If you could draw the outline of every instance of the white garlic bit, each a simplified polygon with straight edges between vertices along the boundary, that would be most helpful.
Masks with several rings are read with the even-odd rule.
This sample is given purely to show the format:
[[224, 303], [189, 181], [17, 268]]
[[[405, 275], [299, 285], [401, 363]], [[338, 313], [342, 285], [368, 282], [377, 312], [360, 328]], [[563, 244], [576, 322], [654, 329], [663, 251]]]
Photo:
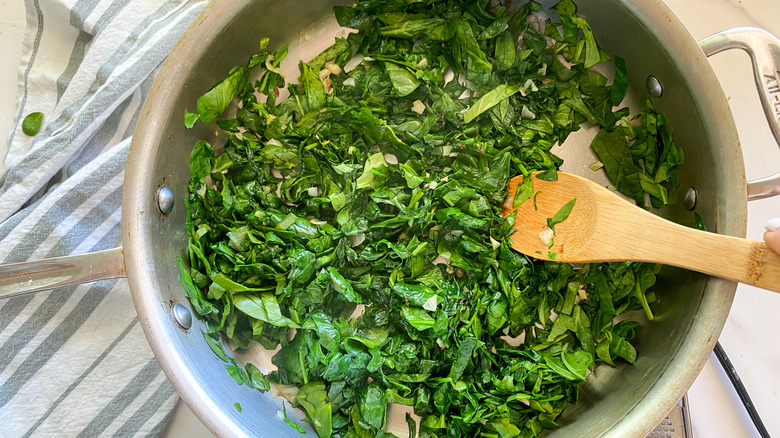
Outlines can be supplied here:
[[593, 171], [597, 171], [605, 166], [604, 165], [601, 161], [597, 161], [589, 165], [589, 168]]
[[554, 231], [551, 229], [547, 228], [538, 234], [540, 239], [545, 245], [549, 245], [554, 236]]
[[336, 64], [332, 62], [328, 62], [325, 64], [325, 68], [332, 74], [339, 75], [342, 71], [341, 67]]
[[366, 237], [364, 233], [360, 233], [355, 235], [351, 236], [351, 246], [354, 247], [358, 246], [363, 243], [364, 240], [365, 242], [365, 237]]
[[393, 154], [387, 153], [383, 154], [383, 155], [386, 162], [391, 165], [398, 165], [399, 163], [397, 156]]
[[422, 305], [423, 309], [430, 311], [435, 311], [437, 307], [438, 303], [438, 297], [437, 295], [433, 295]]

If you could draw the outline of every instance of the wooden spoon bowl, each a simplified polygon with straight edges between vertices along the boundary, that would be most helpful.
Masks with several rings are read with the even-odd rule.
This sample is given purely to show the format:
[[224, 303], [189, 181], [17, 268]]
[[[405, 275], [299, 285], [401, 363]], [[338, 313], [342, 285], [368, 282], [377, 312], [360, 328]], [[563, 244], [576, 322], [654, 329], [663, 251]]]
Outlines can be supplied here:
[[[533, 195], [518, 207], [513, 207], [515, 193], [519, 184], [523, 182], [523, 176], [512, 178], [508, 186], [509, 194], [502, 207], [505, 216], [516, 212], [512, 248], [531, 257], [561, 262], [580, 263], [622, 261], [639, 261], [667, 264], [780, 292], [780, 256], [769, 250], [764, 243], [692, 229], [666, 220], [623, 199], [606, 188], [577, 175], [559, 172], [557, 181], [542, 181], [533, 174]], [[569, 216], [556, 225], [552, 245], [545, 242], [543, 232], [549, 235], [548, 218], [552, 218], [560, 209], [572, 199], [576, 200]]]

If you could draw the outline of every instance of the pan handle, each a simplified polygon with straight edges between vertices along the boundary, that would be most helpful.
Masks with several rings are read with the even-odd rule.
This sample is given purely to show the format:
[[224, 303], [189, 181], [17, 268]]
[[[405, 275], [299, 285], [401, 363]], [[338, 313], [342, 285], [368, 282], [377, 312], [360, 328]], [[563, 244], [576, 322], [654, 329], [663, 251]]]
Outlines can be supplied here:
[[[742, 49], [748, 53], [752, 61], [755, 81], [766, 117], [773, 135], [780, 146], [780, 39], [766, 31], [755, 27], [737, 27], [713, 34], [699, 41], [700, 46], [707, 57], [729, 49]], [[780, 171], [774, 175], [748, 182], [748, 200], [762, 199], [780, 194]]]
[[126, 277], [126, 273], [122, 247], [85, 254], [74, 255], [5, 265], [0, 265], [0, 299], [65, 286], [119, 277]]

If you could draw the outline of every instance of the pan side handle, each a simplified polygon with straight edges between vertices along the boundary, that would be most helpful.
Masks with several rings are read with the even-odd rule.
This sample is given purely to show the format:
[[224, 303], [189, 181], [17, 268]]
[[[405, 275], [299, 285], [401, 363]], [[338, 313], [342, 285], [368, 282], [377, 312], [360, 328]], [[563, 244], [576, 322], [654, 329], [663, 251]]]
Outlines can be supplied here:
[[122, 246], [113, 249], [84, 254], [75, 255], [4, 265], [0, 265], [0, 299], [7, 298], [19, 295], [71, 285], [91, 282], [99, 280], [121, 277], [126, 277]]
[[[755, 27], [739, 27], [719, 32], [705, 38], [698, 42], [707, 57], [729, 49], [742, 49], [748, 53], [752, 61], [755, 81], [766, 117], [773, 135], [780, 147], [780, 39], [766, 31]], [[762, 199], [780, 194], [780, 171], [774, 175], [748, 182], [747, 188], [748, 200]]]

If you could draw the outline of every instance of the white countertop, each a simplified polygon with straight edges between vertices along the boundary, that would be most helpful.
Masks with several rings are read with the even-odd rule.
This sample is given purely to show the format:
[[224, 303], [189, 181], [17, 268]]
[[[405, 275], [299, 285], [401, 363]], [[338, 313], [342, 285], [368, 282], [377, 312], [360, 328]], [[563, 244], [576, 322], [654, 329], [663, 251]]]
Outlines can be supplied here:
[[[740, 284], [731, 312], [720, 339], [742, 379], [770, 434], [780, 436], [780, 376], [775, 365], [780, 363], [780, 344], [775, 337], [780, 331], [780, 295]], [[759, 178], [780, 171], [780, 151], [766, 123], [753, 82], [748, 56], [738, 51], [731, 51], [711, 57], [711, 63], [729, 99], [743, 148], [748, 178]], [[698, 438], [723, 437], [738, 438], [759, 436], [720, 366], [713, 355], [688, 393], [694, 436]], [[774, 0], [665, 0], [697, 39], [734, 26], [759, 26], [780, 37], [780, 1]], [[5, 60], [0, 65], [0, 155], [4, 156], [8, 132], [13, 118], [16, 90], [16, 77], [24, 20], [23, 2], [19, 0], [0, 0], [0, 50]], [[748, 238], [760, 240], [764, 224], [770, 219], [780, 215], [780, 197], [751, 202], [748, 207]], [[168, 431], [167, 437], [203, 438], [212, 436], [181, 402]]]
[[[721, 344], [730, 357], [771, 435], [780, 436], [780, 381], [776, 366], [780, 358], [780, 344], [774, 336], [780, 331], [780, 295], [740, 284], [729, 317], [720, 338]], [[726, 93], [736, 122], [743, 151], [748, 178], [755, 179], [780, 171], [780, 152], [766, 122], [755, 88], [748, 56], [740, 51], [730, 51], [711, 57], [711, 63]], [[688, 393], [694, 437], [755, 437], [759, 436], [717, 360], [712, 356]], [[773, 0], [666, 0], [670, 6], [686, 25], [696, 39], [700, 39], [710, 34], [736, 26], [758, 26], [780, 37], [780, 2]], [[780, 215], [780, 198], [749, 202], [747, 238], [760, 240], [763, 233], [763, 225], [770, 219]]]

